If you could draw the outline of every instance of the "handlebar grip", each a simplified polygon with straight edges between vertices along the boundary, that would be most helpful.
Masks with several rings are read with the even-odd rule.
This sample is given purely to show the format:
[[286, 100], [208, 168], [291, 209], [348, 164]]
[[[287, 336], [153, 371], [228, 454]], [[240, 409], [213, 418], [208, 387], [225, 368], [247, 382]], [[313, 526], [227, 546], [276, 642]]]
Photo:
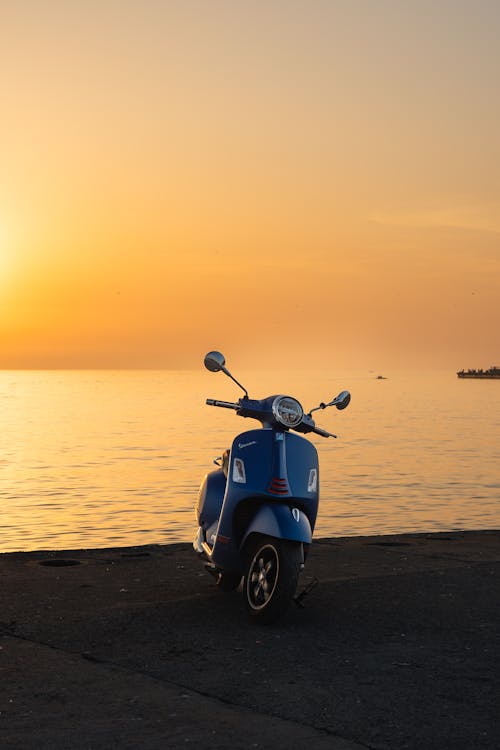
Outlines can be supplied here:
[[325, 437], [331, 437], [335, 438], [338, 436], [336, 435], [328, 432], [318, 427], [315, 427], [313, 431], [314, 432], [319, 435]]
[[235, 403], [223, 401], [212, 399], [206, 399], [206, 405], [215, 406], [224, 408], [228, 408], [236, 410], [240, 408], [240, 405]]

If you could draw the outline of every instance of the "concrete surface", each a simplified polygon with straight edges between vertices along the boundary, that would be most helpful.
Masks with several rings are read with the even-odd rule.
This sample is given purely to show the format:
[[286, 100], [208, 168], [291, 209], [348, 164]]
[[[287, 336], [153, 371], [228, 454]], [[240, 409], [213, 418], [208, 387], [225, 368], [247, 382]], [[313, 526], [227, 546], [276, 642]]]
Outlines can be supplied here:
[[500, 746], [499, 642], [500, 638], [500, 531], [386, 536], [315, 540], [298, 591], [316, 576], [318, 586], [276, 626], [259, 627], [246, 620], [240, 593], [222, 594], [187, 544], [120, 549], [0, 554], [0, 750], [63, 749], [68, 750], [198, 748], [346, 749], [497, 750]]

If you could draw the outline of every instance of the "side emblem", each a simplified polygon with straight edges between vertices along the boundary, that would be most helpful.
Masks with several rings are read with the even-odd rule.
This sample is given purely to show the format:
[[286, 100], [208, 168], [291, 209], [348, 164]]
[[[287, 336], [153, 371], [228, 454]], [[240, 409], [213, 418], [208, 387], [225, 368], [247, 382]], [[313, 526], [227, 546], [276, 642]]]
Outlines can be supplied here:
[[300, 512], [297, 508], [293, 508], [292, 511], [292, 515], [295, 521], [298, 523], [300, 519]]

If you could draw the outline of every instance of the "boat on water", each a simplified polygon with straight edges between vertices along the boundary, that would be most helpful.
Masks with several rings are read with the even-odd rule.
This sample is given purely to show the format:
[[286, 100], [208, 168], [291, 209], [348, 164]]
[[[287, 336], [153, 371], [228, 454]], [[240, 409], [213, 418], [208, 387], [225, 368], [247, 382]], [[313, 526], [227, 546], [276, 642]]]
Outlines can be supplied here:
[[457, 376], [460, 378], [483, 379], [500, 379], [500, 367], [494, 366], [486, 370], [478, 369], [477, 371], [476, 369], [462, 370], [457, 372]]

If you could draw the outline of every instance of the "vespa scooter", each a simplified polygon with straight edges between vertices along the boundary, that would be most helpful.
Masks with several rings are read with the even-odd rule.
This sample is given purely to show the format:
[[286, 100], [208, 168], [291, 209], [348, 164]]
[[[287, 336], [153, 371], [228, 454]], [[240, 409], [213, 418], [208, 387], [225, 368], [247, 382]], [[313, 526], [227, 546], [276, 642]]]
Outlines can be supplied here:
[[206, 568], [215, 576], [218, 586], [225, 591], [237, 589], [243, 577], [243, 594], [247, 612], [253, 620], [269, 624], [282, 615], [294, 597], [300, 571], [304, 567], [316, 520], [319, 498], [319, 468], [316, 448], [307, 440], [296, 433], [313, 433], [326, 438], [337, 436], [316, 426], [312, 416], [313, 411], [331, 406], [343, 409], [350, 403], [350, 394], [345, 390], [327, 404], [323, 403], [306, 414], [296, 398], [284, 395], [275, 395], [258, 400], [249, 398], [247, 390], [235, 379], [225, 366], [225, 358], [220, 352], [212, 351], [207, 354], [203, 363], [210, 372], [222, 371], [245, 392], [236, 403], [207, 398], [206, 405], [236, 410], [237, 415], [258, 420], [263, 427], [238, 434], [230, 447], [215, 463], [220, 467], [205, 476], [200, 487], [196, 511], [199, 527], [193, 547], [206, 560]]

